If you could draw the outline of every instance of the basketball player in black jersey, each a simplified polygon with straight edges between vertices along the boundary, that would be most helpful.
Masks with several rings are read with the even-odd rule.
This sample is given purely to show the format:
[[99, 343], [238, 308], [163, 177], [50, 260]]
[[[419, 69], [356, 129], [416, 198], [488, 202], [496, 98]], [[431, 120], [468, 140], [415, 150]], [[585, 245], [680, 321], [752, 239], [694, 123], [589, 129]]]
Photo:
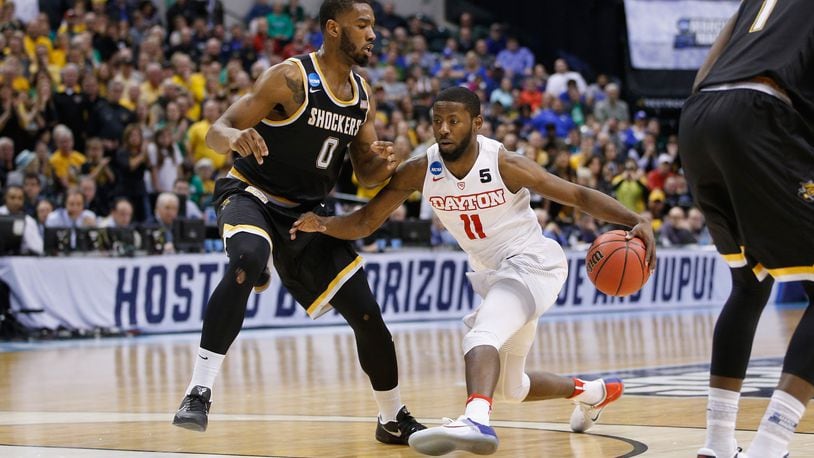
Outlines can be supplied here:
[[[734, 433], [739, 397], [759, 317], [770, 295], [773, 281], [803, 281], [810, 300], [814, 300], [814, 149], [814, 0], [744, 0], [733, 18], [727, 23], [698, 73], [693, 94], [685, 104], [680, 122], [680, 153], [691, 189], [706, 217], [715, 245], [732, 269], [732, 291], [718, 318], [713, 338], [710, 390], [708, 401], [706, 443], [697, 456], [731, 458], [738, 453]], [[810, 303], [791, 339], [783, 365], [782, 376], [748, 451], [737, 456], [753, 458], [787, 457], [787, 447], [810, 398], [814, 395], [814, 307]]]
[[229, 262], [226, 273], [211, 296], [205, 313], [200, 347], [191, 382], [173, 423], [184, 428], [205, 431], [213, 383], [227, 350], [240, 331], [251, 288], [262, 289], [271, 281], [267, 268], [270, 256], [283, 284], [313, 319], [333, 307], [346, 319], [355, 333], [359, 360], [372, 385], [380, 413], [375, 438], [384, 443], [405, 444], [412, 433], [423, 428], [400, 402], [395, 347], [366, 279], [360, 258], [349, 242], [318, 234], [291, 241], [287, 230], [302, 212], [326, 213], [323, 202], [337, 180], [347, 147], [359, 183], [373, 187], [389, 178], [400, 161], [389, 142], [378, 141], [374, 128], [375, 106], [364, 80], [352, 71], [353, 65], [367, 65], [375, 40], [373, 10], [364, 0], [325, 0], [319, 12], [324, 44], [318, 52], [291, 58], [264, 71], [251, 92], [233, 104], [213, 125], [205, 138], [209, 147], [223, 154], [240, 154], [228, 176], [217, 181], [215, 192], [219, 228], [225, 240]]

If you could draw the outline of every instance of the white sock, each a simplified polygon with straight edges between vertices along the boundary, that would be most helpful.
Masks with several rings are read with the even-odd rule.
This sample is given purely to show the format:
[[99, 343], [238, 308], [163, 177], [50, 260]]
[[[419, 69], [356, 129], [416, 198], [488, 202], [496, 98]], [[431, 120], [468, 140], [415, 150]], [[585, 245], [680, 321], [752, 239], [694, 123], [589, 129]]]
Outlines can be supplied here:
[[471, 395], [467, 401], [466, 408], [464, 414], [464, 416], [478, 423], [488, 426], [490, 425], [490, 417], [492, 400], [484, 396], [476, 395]]
[[718, 457], [733, 457], [737, 450], [737, 442], [734, 436], [738, 411], [740, 392], [733, 391], [716, 388], [709, 388], [705, 448], [713, 450]]
[[575, 400], [590, 405], [594, 405], [599, 403], [603, 400], [605, 393], [601, 379], [590, 381], [585, 381], [574, 377], [575, 387], [574, 393], [569, 399]]
[[401, 401], [399, 388], [397, 385], [395, 388], [385, 391], [373, 391], [374, 398], [378, 406], [380, 420], [382, 424], [396, 420], [396, 415], [404, 404]]
[[748, 457], [761, 457], [770, 458], [781, 457], [787, 452], [789, 443], [793, 436], [796, 428], [805, 410], [805, 405], [786, 392], [775, 390], [765, 413], [761, 421], [758, 431], [747, 452]]
[[200, 348], [199, 349], [197, 355], [192, 377], [191, 381], [184, 394], [189, 394], [195, 386], [199, 385], [212, 389], [215, 379], [219, 373], [225, 355], [219, 354]]

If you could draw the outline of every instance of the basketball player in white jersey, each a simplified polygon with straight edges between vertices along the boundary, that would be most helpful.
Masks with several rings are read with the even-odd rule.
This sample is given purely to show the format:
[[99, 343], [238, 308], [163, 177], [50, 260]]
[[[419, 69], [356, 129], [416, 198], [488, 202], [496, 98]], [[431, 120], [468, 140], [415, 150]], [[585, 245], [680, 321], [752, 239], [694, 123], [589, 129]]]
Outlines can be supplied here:
[[525, 373], [525, 360], [535, 336], [538, 319], [555, 302], [568, 273], [565, 253], [557, 243], [544, 237], [529, 203], [531, 190], [563, 204], [576, 207], [602, 220], [632, 227], [627, 237], [640, 236], [647, 247], [646, 263], [652, 269], [655, 263], [654, 236], [649, 222], [600, 192], [562, 180], [521, 155], [506, 151], [501, 143], [476, 134], [482, 123], [479, 98], [466, 88], [455, 87], [440, 92], [433, 105], [432, 120], [436, 144], [430, 147], [426, 155], [413, 158], [402, 164], [387, 186], [366, 205], [353, 213], [338, 217], [322, 217], [312, 213], [303, 214], [292, 226], [291, 237], [295, 238], [298, 232], [321, 232], [342, 239], [359, 239], [371, 234], [413, 191], [421, 191], [443, 223], [469, 255], [473, 270], [468, 275], [475, 291], [484, 299], [475, 312], [463, 319], [470, 330], [463, 339], [468, 397], [464, 414], [442, 426], [414, 432], [408, 443], [419, 452], [438, 456], [458, 449], [486, 455], [496, 451], [498, 442], [494, 429], [489, 426], [493, 398], [514, 402], [561, 398], [572, 398], [577, 405], [571, 418], [571, 428], [577, 432], [585, 431], [596, 421], [603, 408], [620, 397], [623, 391], [622, 381], [612, 378], [587, 381], [543, 372]]

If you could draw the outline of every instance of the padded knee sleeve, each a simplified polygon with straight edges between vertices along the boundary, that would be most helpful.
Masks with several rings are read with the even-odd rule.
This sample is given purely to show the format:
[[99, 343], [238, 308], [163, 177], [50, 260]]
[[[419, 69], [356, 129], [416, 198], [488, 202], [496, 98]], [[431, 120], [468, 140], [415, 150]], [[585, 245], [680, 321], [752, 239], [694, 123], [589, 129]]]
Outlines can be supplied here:
[[462, 344], [464, 354], [468, 353], [472, 348], [485, 345], [490, 346], [499, 351], [502, 341], [496, 333], [488, 329], [484, 329], [477, 327], [472, 329], [464, 336]]
[[[266, 240], [256, 235], [248, 233], [238, 233], [228, 239], [226, 245], [226, 249], [229, 259], [227, 274], [232, 274], [237, 281], [242, 284], [248, 282], [252, 287], [265, 268], [270, 255], [270, 251], [269, 246]], [[245, 279], [241, 283], [237, 276], [240, 271], [245, 272]]]
[[525, 373], [521, 373], [519, 378], [508, 376], [507, 372], [502, 370], [494, 394], [494, 399], [509, 403], [522, 403], [528, 395], [530, 388], [530, 377]]
[[509, 280], [498, 282], [492, 286], [476, 312], [463, 320], [471, 328], [464, 338], [462, 344], [464, 354], [468, 353], [472, 348], [482, 345], [491, 346], [498, 350], [532, 319], [536, 320], [534, 302], [525, 285]]
[[528, 323], [515, 333], [499, 350], [500, 364], [500, 375], [495, 390], [495, 398], [511, 403], [519, 403], [524, 401], [530, 390], [530, 378], [525, 372], [526, 358], [531, 348], [537, 329], [537, 320]]
[[209, 299], [204, 318], [201, 339], [201, 348], [220, 354], [225, 354], [241, 329], [249, 296], [255, 282], [265, 267], [270, 251], [267, 241], [261, 237], [248, 233], [237, 233], [228, 239], [226, 248], [229, 256], [229, 262], [226, 272]]

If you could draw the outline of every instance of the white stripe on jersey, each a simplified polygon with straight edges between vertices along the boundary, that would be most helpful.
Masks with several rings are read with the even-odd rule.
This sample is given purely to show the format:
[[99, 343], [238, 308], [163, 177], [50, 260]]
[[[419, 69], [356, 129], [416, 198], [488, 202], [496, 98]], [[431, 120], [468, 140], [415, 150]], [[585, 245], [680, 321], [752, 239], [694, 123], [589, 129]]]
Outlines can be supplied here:
[[427, 150], [428, 168], [424, 182], [423, 195], [449, 232], [454, 236], [460, 245], [470, 255], [470, 264], [474, 270], [497, 269], [501, 261], [511, 256], [533, 250], [538, 251], [549, 245], [543, 235], [535, 215], [529, 204], [531, 194], [525, 187], [515, 194], [506, 187], [498, 168], [498, 158], [502, 143], [479, 135], [477, 139], [479, 146], [479, 154], [472, 168], [460, 181], [446, 169], [436, 143]]

